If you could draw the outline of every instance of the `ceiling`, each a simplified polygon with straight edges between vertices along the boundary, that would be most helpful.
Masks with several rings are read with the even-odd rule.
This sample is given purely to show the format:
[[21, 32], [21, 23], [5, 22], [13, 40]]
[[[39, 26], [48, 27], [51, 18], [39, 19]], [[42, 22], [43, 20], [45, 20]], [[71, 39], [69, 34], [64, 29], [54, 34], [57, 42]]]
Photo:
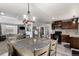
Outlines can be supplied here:
[[[73, 15], [77, 15], [78, 17], [79, 11], [78, 13], [79, 8], [79, 4], [75, 3], [30, 3], [30, 6], [31, 16], [35, 16], [36, 17], [36, 21], [39, 22], [44, 23], [48, 23], [55, 20], [65, 19], [71, 17], [73, 17]], [[6, 16], [9, 16], [17, 18], [20, 20], [24, 20], [22, 19], [22, 15], [27, 14], [27, 3], [0, 3], [0, 12], [4, 12]]]

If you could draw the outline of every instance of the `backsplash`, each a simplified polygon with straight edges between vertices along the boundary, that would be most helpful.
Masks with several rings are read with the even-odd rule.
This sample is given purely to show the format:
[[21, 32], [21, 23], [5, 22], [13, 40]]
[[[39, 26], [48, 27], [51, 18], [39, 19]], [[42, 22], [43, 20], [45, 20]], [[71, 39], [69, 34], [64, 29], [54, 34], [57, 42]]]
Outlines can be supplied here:
[[55, 33], [55, 31], [62, 31], [62, 35], [63, 34], [67, 35], [78, 34], [76, 29], [56, 29], [51, 31], [53, 32], [51, 33]]

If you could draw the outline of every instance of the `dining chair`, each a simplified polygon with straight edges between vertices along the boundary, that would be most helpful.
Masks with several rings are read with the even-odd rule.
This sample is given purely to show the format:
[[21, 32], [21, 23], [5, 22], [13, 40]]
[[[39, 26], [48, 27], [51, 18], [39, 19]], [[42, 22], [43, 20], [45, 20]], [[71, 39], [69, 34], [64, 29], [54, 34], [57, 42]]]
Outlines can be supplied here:
[[49, 54], [49, 45], [48, 45], [44, 47], [39, 49], [35, 49], [34, 54], [34, 56], [48, 56]]
[[33, 56], [33, 52], [30, 50], [26, 49], [21, 53], [19, 53], [19, 56]]
[[14, 51], [12, 44], [13, 43], [14, 43], [18, 41], [20, 40], [18, 40], [14, 37], [7, 37], [7, 41], [8, 53], [9, 56], [12, 56]]
[[7, 42], [8, 52], [8, 56], [12, 56], [13, 50], [12, 44], [9, 42]]
[[[16, 50], [16, 48], [15, 50], [12, 44], [16, 42], [16, 40], [10, 40], [12, 41], [7, 41], [8, 52], [8, 56], [20, 56], [20, 55]], [[18, 39], [18, 41], [19, 41], [19, 40]]]
[[51, 40], [49, 51], [49, 55], [52, 56], [56, 56], [57, 48], [57, 44], [58, 40]]

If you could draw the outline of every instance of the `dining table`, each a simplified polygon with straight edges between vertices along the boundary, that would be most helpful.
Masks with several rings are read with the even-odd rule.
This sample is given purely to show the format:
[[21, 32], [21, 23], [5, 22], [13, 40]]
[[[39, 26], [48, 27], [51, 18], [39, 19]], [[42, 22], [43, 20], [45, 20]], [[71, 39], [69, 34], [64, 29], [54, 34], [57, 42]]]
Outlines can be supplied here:
[[34, 55], [35, 50], [41, 49], [42, 48], [48, 45], [49, 47], [50, 43], [50, 39], [45, 38], [33, 39], [35, 38], [31, 39], [23, 39], [12, 43], [13, 48], [22, 56], [34, 56], [35, 54]]

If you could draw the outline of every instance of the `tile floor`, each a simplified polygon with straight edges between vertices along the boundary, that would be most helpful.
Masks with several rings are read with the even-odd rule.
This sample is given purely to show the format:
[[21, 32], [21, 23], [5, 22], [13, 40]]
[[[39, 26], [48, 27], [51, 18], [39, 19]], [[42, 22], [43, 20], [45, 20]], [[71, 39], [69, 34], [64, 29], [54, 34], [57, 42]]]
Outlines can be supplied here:
[[7, 43], [7, 41], [0, 41], [0, 55], [5, 53], [8, 52]]
[[71, 51], [72, 50], [68, 47], [64, 47], [64, 45], [60, 44], [58, 44], [57, 47], [57, 52], [56, 56], [72, 56]]

